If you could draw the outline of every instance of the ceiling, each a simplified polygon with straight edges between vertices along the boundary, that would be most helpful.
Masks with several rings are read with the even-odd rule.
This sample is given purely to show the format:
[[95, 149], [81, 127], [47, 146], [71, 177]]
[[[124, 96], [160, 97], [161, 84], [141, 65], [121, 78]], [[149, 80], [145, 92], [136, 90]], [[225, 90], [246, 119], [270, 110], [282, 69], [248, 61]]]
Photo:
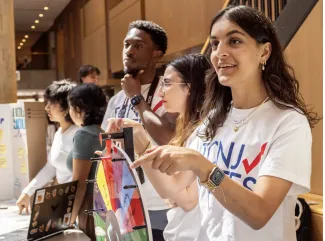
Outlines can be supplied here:
[[[30, 50], [34, 43], [38, 40], [42, 33], [47, 31], [53, 24], [56, 18], [62, 11], [66, 7], [70, 0], [14, 0], [15, 31], [16, 39], [16, 51], [18, 56], [30, 54]], [[29, 37], [21, 48], [20, 50], [17, 48], [26, 34]], [[44, 10], [45, 5], [49, 10]], [[43, 14], [43, 17], [39, 17], [39, 14]], [[39, 20], [39, 23], [35, 23], [35, 20]], [[30, 28], [34, 24], [35, 29]]]

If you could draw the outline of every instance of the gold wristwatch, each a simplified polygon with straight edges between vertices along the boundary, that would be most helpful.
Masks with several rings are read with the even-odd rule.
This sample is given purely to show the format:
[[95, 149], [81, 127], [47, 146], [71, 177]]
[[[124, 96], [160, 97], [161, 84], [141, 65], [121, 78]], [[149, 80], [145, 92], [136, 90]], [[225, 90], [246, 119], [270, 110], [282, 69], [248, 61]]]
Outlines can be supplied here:
[[210, 173], [207, 181], [205, 182], [201, 182], [201, 179], [199, 182], [202, 186], [206, 187], [210, 192], [214, 191], [221, 183], [223, 180], [225, 176], [224, 172], [218, 167], [215, 164], [215, 166]]

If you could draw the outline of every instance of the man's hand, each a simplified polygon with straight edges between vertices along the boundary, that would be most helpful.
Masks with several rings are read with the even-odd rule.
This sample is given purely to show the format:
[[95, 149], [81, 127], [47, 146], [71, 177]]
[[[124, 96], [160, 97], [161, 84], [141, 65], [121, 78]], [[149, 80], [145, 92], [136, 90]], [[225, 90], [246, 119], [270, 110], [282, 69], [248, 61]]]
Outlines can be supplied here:
[[141, 93], [141, 83], [139, 79], [139, 76], [145, 71], [141, 70], [137, 73], [137, 74], [135, 78], [133, 78], [133, 76], [129, 74], [126, 74], [122, 80], [121, 78], [121, 86], [127, 97], [131, 98], [137, 95], [140, 95]]

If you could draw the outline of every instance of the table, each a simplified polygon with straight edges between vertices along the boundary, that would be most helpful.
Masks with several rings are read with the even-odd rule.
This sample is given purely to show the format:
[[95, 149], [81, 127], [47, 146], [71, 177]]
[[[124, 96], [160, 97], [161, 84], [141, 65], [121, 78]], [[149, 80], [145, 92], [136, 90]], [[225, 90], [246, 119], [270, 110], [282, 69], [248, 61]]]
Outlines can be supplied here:
[[[8, 233], [17, 230], [25, 228], [29, 226], [30, 219], [30, 215], [25, 214], [21, 215], [18, 214], [18, 208], [15, 203], [15, 200], [10, 200], [8, 201], [0, 201], [0, 235]], [[82, 231], [75, 229], [66, 230], [63, 234], [53, 236], [46, 239], [46, 240], [51, 241], [66, 241], [70, 240], [79, 241], [89, 241], [90, 239]]]

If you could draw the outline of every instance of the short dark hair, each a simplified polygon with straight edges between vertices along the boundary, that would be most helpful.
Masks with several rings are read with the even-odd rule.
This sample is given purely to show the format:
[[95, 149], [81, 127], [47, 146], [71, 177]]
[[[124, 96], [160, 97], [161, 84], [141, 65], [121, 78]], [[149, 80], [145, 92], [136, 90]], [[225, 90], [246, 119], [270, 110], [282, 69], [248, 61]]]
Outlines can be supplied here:
[[98, 86], [94, 84], [83, 84], [79, 85], [70, 91], [68, 97], [69, 105], [75, 109], [85, 113], [83, 122], [83, 126], [92, 125], [98, 125], [102, 123], [106, 109], [107, 104], [106, 102], [106, 98], [102, 89]]
[[78, 78], [80, 83], [84, 83], [83, 82], [82, 78], [87, 76], [95, 72], [98, 76], [99, 75], [101, 74], [100, 70], [96, 67], [91, 65], [82, 65], [79, 70], [78, 73]]
[[134, 21], [129, 24], [128, 31], [129, 31], [134, 28], [145, 31], [147, 33], [151, 36], [151, 39], [153, 42], [163, 54], [165, 54], [167, 49], [168, 44], [168, 40], [167, 35], [165, 31], [162, 27], [157, 24], [156, 24], [151, 21], [139, 20], [135, 20], [137, 21]]
[[73, 88], [77, 86], [76, 83], [72, 82], [68, 80], [63, 80], [59, 81], [55, 81], [45, 89], [44, 97], [45, 101], [48, 101], [52, 103], [56, 103], [60, 105], [61, 110], [67, 113], [65, 116], [65, 120], [69, 122], [73, 123], [68, 111], [69, 107], [67, 98], [68, 94]]

